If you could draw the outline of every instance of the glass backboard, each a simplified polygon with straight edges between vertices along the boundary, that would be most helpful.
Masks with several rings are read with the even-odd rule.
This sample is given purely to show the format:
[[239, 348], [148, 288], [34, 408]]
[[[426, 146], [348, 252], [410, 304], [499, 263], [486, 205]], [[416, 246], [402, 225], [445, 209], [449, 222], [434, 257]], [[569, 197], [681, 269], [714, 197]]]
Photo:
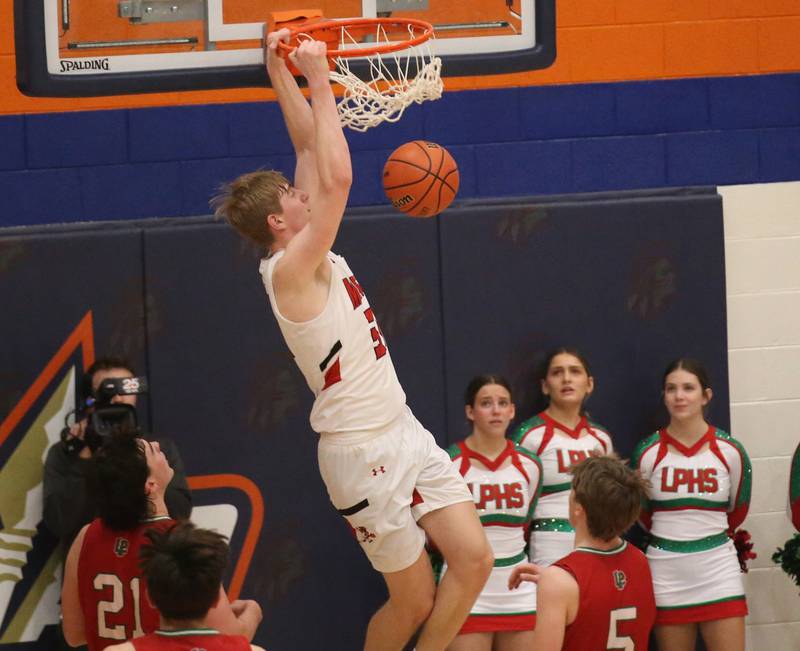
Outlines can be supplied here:
[[309, 3], [290, 0], [50, 0], [14, 0], [18, 88], [24, 93], [35, 96], [90, 96], [114, 94], [263, 86], [269, 83], [264, 69], [261, 42], [262, 29], [271, 12], [319, 9], [326, 18], [389, 17], [421, 18], [435, 25], [434, 52], [443, 59], [443, 76], [483, 75], [547, 68], [555, 59], [555, 0], [313, 0]]

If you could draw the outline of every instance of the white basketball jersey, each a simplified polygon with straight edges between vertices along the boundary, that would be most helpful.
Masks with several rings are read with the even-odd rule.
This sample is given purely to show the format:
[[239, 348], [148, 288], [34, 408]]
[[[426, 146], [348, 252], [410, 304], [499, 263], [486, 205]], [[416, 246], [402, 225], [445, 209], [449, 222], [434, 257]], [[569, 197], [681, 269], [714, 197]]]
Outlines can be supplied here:
[[405, 403], [405, 394], [399, 382], [383, 337], [366, 296], [343, 257], [329, 252], [328, 259], [331, 266], [331, 282], [326, 306], [319, 315], [307, 322], [294, 322], [283, 317], [278, 309], [272, 282], [273, 271], [284, 252], [280, 251], [274, 255], [261, 261], [260, 270], [273, 312], [287, 344], [316, 399], [310, 415], [311, 426], [316, 432], [329, 434], [380, 430], [395, 419]]

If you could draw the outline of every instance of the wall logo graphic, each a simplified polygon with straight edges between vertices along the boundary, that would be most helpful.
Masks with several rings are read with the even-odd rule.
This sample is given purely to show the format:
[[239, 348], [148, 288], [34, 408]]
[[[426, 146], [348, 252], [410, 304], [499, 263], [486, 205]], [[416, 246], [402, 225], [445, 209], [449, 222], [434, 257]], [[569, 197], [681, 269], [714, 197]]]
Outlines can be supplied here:
[[[76, 379], [94, 360], [92, 313], [88, 312], [45, 366], [11, 411], [0, 422], [0, 646], [24, 643], [32, 649], [44, 649], [42, 634], [47, 626], [59, 626], [60, 616], [59, 600], [62, 577], [62, 553], [55, 538], [43, 525], [43, 487], [44, 463], [49, 447], [59, 442], [66, 415], [74, 408]], [[235, 562], [227, 590], [230, 600], [236, 599], [242, 587], [260, 534], [263, 521], [263, 499], [257, 486], [247, 478], [233, 473], [187, 477], [196, 502], [191, 518], [200, 526], [217, 529], [231, 540], [231, 560]], [[128, 552], [128, 541], [118, 537], [114, 551], [121, 556]]]
[[43, 465], [47, 451], [52, 444], [57, 442], [66, 415], [75, 405], [76, 358], [80, 352], [84, 368], [94, 360], [91, 313], [88, 313], [41, 371], [16, 405], [0, 424], [0, 546], [0, 645], [38, 640], [44, 628], [59, 621], [59, 596], [61, 580], [61, 556], [55, 540], [40, 529], [43, 513]]

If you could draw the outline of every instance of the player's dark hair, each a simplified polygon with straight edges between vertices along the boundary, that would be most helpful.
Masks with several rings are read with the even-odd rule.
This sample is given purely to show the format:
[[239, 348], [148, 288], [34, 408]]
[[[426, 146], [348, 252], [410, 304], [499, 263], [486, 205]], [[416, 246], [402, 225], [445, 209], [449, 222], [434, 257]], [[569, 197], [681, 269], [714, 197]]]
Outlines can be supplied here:
[[575, 500], [585, 509], [590, 535], [607, 542], [621, 535], [630, 528], [639, 516], [642, 501], [646, 498], [649, 484], [638, 471], [632, 469], [614, 455], [591, 456], [571, 468], [572, 476], [572, 488], [575, 493]]
[[128, 530], [135, 527], [150, 514], [150, 502], [145, 491], [145, 485], [149, 476], [146, 454], [138, 438], [141, 434], [139, 430], [130, 428], [116, 428], [104, 440], [103, 444], [93, 454], [88, 464], [85, 475], [88, 493], [94, 503], [97, 515], [105, 525], [114, 530]]
[[539, 377], [543, 380], [546, 378], [554, 358], [561, 354], [568, 354], [573, 356], [578, 359], [584, 368], [588, 376], [592, 375], [589, 363], [586, 357], [576, 348], [568, 346], [562, 346], [550, 350], [546, 355], [540, 367]]
[[81, 386], [82, 396], [84, 400], [90, 397], [94, 397], [93, 379], [95, 374], [99, 371], [105, 371], [113, 369], [124, 369], [130, 372], [134, 377], [136, 374], [133, 365], [126, 358], [115, 356], [108, 356], [95, 359], [95, 361], [84, 373]]
[[513, 400], [512, 390], [508, 381], [503, 376], [496, 374], [486, 374], [473, 377], [468, 384], [465, 390], [464, 397], [464, 405], [474, 406], [475, 401], [477, 394], [483, 386], [490, 384], [495, 384], [501, 386], [506, 389]]
[[140, 561], [150, 598], [164, 619], [175, 621], [186, 621], [202, 619], [215, 604], [219, 593], [223, 573], [227, 565], [229, 552], [225, 537], [213, 531], [198, 528], [189, 521], [182, 521], [166, 531], [151, 529], [144, 533], [150, 542], [140, 548]]
[[[581, 363], [588, 377], [592, 376], [591, 369], [587, 359], [577, 348], [569, 346], [561, 346], [548, 351], [542, 363], [539, 368], [538, 376], [539, 380], [537, 390], [541, 392], [541, 383], [546, 380], [552, 363], [555, 357], [561, 354], [568, 354], [576, 358]], [[541, 394], [540, 406], [541, 410], [546, 409], [549, 403], [549, 397]], [[586, 415], [586, 410], [582, 404], [580, 411], [581, 415]]]
[[668, 376], [673, 372], [677, 370], [684, 370], [696, 376], [703, 392], [711, 388], [711, 384], [709, 375], [704, 365], [699, 361], [693, 358], [683, 357], [674, 360], [667, 366], [663, 374], [662, 381], [662, 387]]

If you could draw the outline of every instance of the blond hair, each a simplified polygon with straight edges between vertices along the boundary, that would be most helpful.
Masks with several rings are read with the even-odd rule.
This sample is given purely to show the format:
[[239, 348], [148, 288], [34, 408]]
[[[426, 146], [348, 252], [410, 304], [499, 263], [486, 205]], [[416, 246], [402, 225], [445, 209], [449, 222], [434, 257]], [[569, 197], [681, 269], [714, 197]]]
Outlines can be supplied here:
[[583, 507], [586, 513], [589, 532], [594, 537], [605, 541], [609, 541], [625, 532], [638, 518], [642, 501], [646, 498], [649, 484], [638, 471], [631, 469], [615, 455], [592, 456], [571, 467], [572, 487], [575, 497], [575, 501]]
[[221, 186], [219, 192], [210, 202], [216, 217], [224, 219], [240, 233], [262, 247], [267, 249], [274, 243], [274, 235], [267, 222], [268, 214], [282, 214], [280, 198], [287, 190], [290, 184], [283, 174], [276, 171], [260, 170], [244, 174], [232, 181]]

